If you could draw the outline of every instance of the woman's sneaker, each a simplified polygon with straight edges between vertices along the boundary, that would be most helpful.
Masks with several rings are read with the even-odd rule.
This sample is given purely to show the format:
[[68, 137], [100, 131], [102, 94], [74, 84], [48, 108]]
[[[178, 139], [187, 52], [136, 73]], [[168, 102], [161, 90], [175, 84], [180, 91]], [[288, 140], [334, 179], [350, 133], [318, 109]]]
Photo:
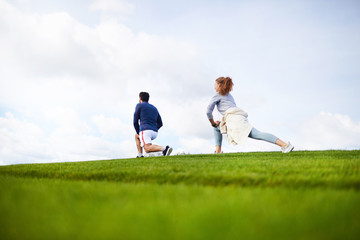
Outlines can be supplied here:
[[294, 147], [289, 141], [287, 146], [281, 148], [283, 153], [287, 153], [291, 152], [294, 148]]
[[167, 146], [166, 147], [163, 151], [163, 156], [169, 156], [171, 153], [173, 149], [171, 147]]

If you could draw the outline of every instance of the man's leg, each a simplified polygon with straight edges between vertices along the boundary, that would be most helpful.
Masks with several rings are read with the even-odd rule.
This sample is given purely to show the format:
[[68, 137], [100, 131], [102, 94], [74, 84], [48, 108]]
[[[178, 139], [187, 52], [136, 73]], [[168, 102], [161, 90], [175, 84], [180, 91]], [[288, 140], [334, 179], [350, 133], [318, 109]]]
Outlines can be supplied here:
[[162, 146], [154, 145], [150, 143], [144, 145], [144, 149], [146, 153], [154, 152], [158, 152], [163, 150], [163, 147]]
[[139, 136], [144, 144], [144, 149], [146, 153], [162, 151], [164, 147], [156, 145], [151, 143], [157, 136], [157, 132], [150, 130], [146, 130], [141, 132], [140, 131], [140, 136]]
[[145, 130], [140, 133], [141, 140], [144, 142], [144, 149], [146, 153], [154, 152], [158, 152], [162, 151], [162, 154], [165, 156], [169, 156], [171, 153], [173, 149], [172, 148], [168, 146], [164, 147], [157, 145], [151, 143], [151, 141], [155, 139], [157, 136], [157, 132], [150, 130]]
[[135, 134], [135, 140], [138, 152], [138, 157], [144, 156], [143, 155], [143, 148], [142, 150], [140, 139], [138, 134]]

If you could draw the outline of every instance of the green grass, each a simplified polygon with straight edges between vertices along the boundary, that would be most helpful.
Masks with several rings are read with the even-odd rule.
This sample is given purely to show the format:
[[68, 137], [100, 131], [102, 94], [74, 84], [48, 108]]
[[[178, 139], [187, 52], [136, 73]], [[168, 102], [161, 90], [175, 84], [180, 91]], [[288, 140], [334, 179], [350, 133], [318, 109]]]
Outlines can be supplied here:
[[357, 239], [360, 234], [360, 151], [298, 151], [290, 154], [272, 153], [245, 153], [214, 155], [191, 155], [154, 158], [128, 159], [71, 163], [41, 164], [5, 166], [0, 167], [0, 239], [241, 239]]

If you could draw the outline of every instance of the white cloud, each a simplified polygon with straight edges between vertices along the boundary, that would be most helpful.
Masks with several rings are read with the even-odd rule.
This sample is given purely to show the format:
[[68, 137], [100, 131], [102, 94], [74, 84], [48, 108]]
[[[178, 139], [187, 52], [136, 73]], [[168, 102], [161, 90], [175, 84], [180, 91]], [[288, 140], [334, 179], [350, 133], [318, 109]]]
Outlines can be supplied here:
[[[194, 45], [167, 37], [152, 35], [143, 32], [135, 33], [129, 28], [115, 20], [103, 20], [93, 28], [88, 27], [77, 21], [65, 12], [42, 15], [21, 12], [2, 1], [6, 7], [0, 9], [2, 26], [2, 33], [0, 37], [3, 63], [11, 67], [7, 69], [9, 75], [13, 76], [26, 71], [26, 77], [32, 81], [45, 78], [49, 81], [65, 77], [73, 82], [83, 81], [88, 82], [92, 80], [101, 83], [107, 82], [121, 90], [132, 90], [138, 86], [166, 94], [173, 84], [178, 81], [182, 81], [184, 86], [179, 87], [177, 94], [196, 94], [186, 91], [193, 84], [200, 87], [199, 79], [205, 80], [200, 65], [200, 52]], [[16, 72], [11, 71], [16, 68]], [[158, 90], [160, 85], [162, 90]]]
[[179, 103], [170, 100], [158, 103], [158, 107], [162, 112], [159, 113], [168, 121], [167, 126], [174, 133], [178, 136], [184, 137], [191, 136], [197, 136], [203, 138], [208, 138], [212, 136], [211, 127], [206, 115], [206, 108], [208, 104], [209, 100], [202, 98], [204, 99], [195, 100], [183, 99], [183, 101]]
[[[61, 121], [68, 121], [74, 113], [79, 114], [84, 118], [94, 115], [98, 116], [103, 114], [117, 116], [126, 121], [130, 124], [126, 125], [122, 124], [123, 129], [130, 126], [134, 107], [137, 101], [138, 92], [145, 90], [150, 92], [154, 96], [161, 95], [160, 102], [170, 96], [181, 101], [180, 97], [199, 94], [195, 91], [187, 91], [195, 85], [200, 85], [201, 73], [199, 73], [199, 53], [193, 45], [166, 37], [141, 33], [136, 34], [130, 29], [114, 20], [105, 20], [92, 28], [83, 25], [65, 12], [42, 15], [29, 12], [22, 12], [13, 7], [5, 1], [0, 2], [1, 27], [0, 44], [1, 52], [0, 61], [4, 67], [3, 76], [0, 81], [0, 100], [3, 105], [22, 113], [26, 117], [51, 121], [59, 128], [57, 132], [64, 131]], [[99, 117], [94, 119], [104, 135], [109, 136], [110, 130], [105, 128]], [[173, 85], [182, 82], [177, 91], [173, 91]], [[68, 127], [68, 131], [78, 130], [78, 126]], [[128, 134], [130, 130], [122, 131], [122, 135]], [[71, 108], [72, 113], [61, 110]], [[197, 83], [192, 83], [196, 77]]]
[[356, 122], [346, 115], [329, 113], [327, 112], [322, 112], [317, 115], [306, 121], [304, 123], [299, 134], [298, 143], [299, 141], [300, 148], [312, 150], [321, 149], [360, 149], [360, 122]]
[[[11, 113], [7, 112], [4, 117], [0, 117], [0, 165], [8, 164], [29, 163], [57, 162], [66, 161], [75, 161], [96, 160], [116, 158], [133, 157], [136, 150], [133, 138], [113, 141], [100, 137], [93, 133], [97, 131], [97, 127], [91, 127], [87, 122], [80, 120], [79, 116], [72, 109], [60, 109], [55, 111], [53, 117], [58, 123], [57, 128], [48, 135], [38, 125], [24, 120], [20, 120]], [[99, 120], [99, 116], [92, 117], [100, 121], [104, 119]]]
[[39, 162], [47, 160], [52, 159], [51, 153], [48, 150], [48, 145], [44, 138], [46, 138], [43, 131], [36, 125], [25, 120], [20, 120], [14, 117], [13, 113], [7, 112], [4, 117], [0, 117], [0, 165], [5, 164], [35, 162]]
[[[87, 34], [92, 30], [87, 27], [77, 22], [70, 16], [66, 13], [62, 12], [43, 15], [24, 13], [17, 10], [6, 4], [7, 7], [0, 9], [1, 20], [2, 24], [0, 40], [1, 45], [0, 48], [3, 54], [3, 58], [7, 59], [6, 65], [11, 65], [21, 71], [34, 76], [43, 76], [47, 77], [60, 76], [70, 76], [68, 75], [88, 77], [93, 76], [98, 76], [99, 72], [97, 61], [92, 55], [81, 43], [79, 35]], [[1, 5], [6, 5], [3, 1]]]
[[[115, 126], [117, 122], [121, 126], [125, 125], [116, 119], [108, 118], [101, 116], [93, 116], [88, 119], [82, 120], [78, 114], [73, 109], [60, 109], [54, 111], [54, 120], [56, 117], [58, 123], [57, 127], [51, 134], [47, 140], [51, 145], [56, 156], [56, 159], [62, 161], [78, 161], [128, 157], [132, 156], [129, 150], [129, 137], [123, 137], [114, 141], [106, 135], [105, 136], [97, 136], [96, 132], [99, 131], [103, 134], [110, 134], [111, 129], [115, 131], [114, 134], [121, 133], [116, 131], [119, 126]], [[114, 124], [107, 128], [103, 125], [110, 123]], [[92, 126], [92, 119], [95, 123], [95, 126]]]
[[134, 126], [130, 123], [126, 123], [117, 118], [109, 117], [105, 117], [105, 116], [101, 114], [92, 117], [93, 122], [95, 123], [101, 134], [103, 138], [114, 139], [119, 138], [119, 136], [131, 136], [135, 134], [133, 127]]

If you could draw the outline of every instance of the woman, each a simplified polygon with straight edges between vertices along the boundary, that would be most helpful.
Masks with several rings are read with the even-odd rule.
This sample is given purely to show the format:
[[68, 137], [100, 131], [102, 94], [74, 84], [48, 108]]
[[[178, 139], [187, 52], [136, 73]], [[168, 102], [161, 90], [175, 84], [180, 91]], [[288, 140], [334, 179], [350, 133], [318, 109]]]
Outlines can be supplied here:
[[[232, 89], [233, 85], [232, 79], [229, 77], [218, 77], [215, 82], [215, 89], [217, 93], [212, 98], [207, 108], [207, 115], [210, 122], [214, 129], [216, 149], [216, 153], [221, 153], [222, 134], [227, 133], [228, 142], [235, 145], [242, 143], [249, 137], [254, 139], [266, 141], [277, 145], [281, 147], [283, 153], [290, 153], [295, 147], [289, 143], [291, 142], [286, 143], [272, 134], [262, 132], [251, 126], [247, 119], [248, 114], [236, 106], [234, 99], [230, 93]], [[216, 106], [218, 110], [223, 116], [222, 121], [214, 121], [212, 113], [215, 107]]]

